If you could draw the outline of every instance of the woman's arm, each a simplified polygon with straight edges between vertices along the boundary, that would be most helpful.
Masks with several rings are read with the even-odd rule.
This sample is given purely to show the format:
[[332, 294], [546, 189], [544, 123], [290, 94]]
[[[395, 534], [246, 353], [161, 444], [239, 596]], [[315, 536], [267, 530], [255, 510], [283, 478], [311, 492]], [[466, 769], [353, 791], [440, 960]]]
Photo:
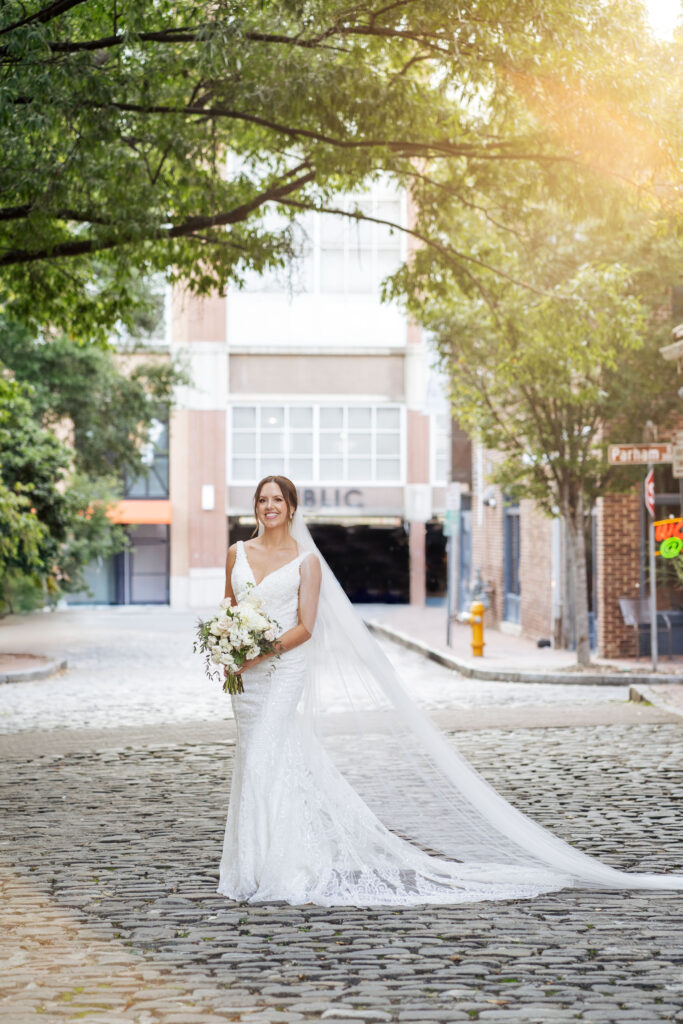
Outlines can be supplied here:
[[229, 547], [226, 562], [226, 567], [225, 590], [224, 597], [230, 599], [231, 606], [237, 605], [237, 601], [233, 592], [231, 582], [232, 569], [234, 567], [236, 555], [236, 544], [234, 544]]
[[[301, 583], [299, 589], [298, 620], [297, 625], [281, 635], [276, 642], [276, 653], [282, 653], [291, 650], [307, 641], [311, 637], [317, 615], [322, 575], [320, 561], [314, 553], [310, 553], [302, 562], [300, 566]], [[241, 670], [253, 667], [269, 655], [262, 655], [244, 663]]]

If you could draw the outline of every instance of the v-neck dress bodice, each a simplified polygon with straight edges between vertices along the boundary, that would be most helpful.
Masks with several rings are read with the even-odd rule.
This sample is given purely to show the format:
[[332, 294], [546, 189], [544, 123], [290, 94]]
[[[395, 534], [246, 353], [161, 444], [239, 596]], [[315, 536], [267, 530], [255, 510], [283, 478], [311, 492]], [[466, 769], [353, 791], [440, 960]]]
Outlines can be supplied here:
[[276, 620], [279, 626], [278, 635], [296, 626], [298, 621], [298, 601], [300, 578], [300, 565], [304, 555], [300, 554], [294, 558], [268, 574], [257, 584], [247, 556], [244, 543], [238, 540], [235, 561], [232, 572], [231, 581], [234, 595], [238, 601], [244, 597], [251, 585], [257, 592], [263, 603], [264, 610], [268, 616]]

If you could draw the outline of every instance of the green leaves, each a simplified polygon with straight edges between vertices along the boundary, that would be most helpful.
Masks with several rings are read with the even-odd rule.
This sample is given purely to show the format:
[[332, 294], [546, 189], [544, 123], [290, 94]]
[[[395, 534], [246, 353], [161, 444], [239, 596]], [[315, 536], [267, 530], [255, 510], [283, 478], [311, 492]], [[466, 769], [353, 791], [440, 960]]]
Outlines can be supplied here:
[[[0, 260], [0, 300], [19, 320], [101, 340], [135, 309], [134, 276], [161, 272], [202, 293], [240, 281], [246, 269], [264, 270], [289, 257], [288, 227], [271, 232], [260, 215], [270, 201], [291, 217], [288, 199], [310, 206], [383, 170], [401, 184], [416, 183], [416, 196], [427, 210], [439, 208], [445, 185], [461, 208], [494, 190], [497, 165], [532, 161], [550, 182], [562, 161], [586, 159], [585, 138], [593, 139], [599, 118], [591, 88], [611, 89], [612, 52], [634, 53], [632, 80], [654, 81], [661, 54], [649, 54], [646, 38], [633, 39], [639, 4], [606, 5], [595, 0], [578, 3], [484, 0], [463, 6], [448, 0], [419, 4], [371, 3], [352, 8], [338, 0], [195, 3], [96, 0], [54, 8], [33, 0], [27, 4], [5, 3], [0, 10]], [[560, 129], [581, 104], [591, 116], [575, 140], [566, 138]], [[461, 251], [451, 254], [465, 285], [469, 263]], [[504, 215], [516, 197], [498, 193], [496, 212]], [[426, 224], [430, 240], [445, 242], [437, 223]]]
[[134, 478], [144, 470], [140, 446], [147, 441], [153, 420], [166, 421], [174, 387], [185, 380], [185, 374], [169, 360], [129, 355], [125, 373], [113, 351], [58, 335], [46, 343], [23, 326], [0, 320], [0, 365], [7, 376], [0, 378], [0, 608], [29, 607], [84, 588], [83, 569], [96, 555], [105, 558], [126, 546], [125, 531], [109, 521], [106, 509], [120, 498], [124, 475]]

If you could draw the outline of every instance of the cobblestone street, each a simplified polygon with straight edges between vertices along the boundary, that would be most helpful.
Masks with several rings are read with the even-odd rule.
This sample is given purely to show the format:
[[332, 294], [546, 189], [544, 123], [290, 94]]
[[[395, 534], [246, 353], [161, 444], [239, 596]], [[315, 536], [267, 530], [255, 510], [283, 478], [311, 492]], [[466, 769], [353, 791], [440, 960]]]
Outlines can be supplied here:
[[[0, 879], [4, 898], [2, 1018], [12, 1024], [41, 1020], [144, 1024], [211, 1024], [215, 1021], [433, 1022], [477, 1020], [494, 1024], [575, 1021], [609, 1024], [683, 1021], [683, 895], [674, 893], [561, 892], [525, 901], [400, 910], [235, 905], [215, 893], [235, 736], [225, 703], [204, 681], [189, 651], [190, 615], [145, 609], [137, 615], [83, 610], [14, 621], [0, 631], [2, 649], [56, 652], [68, 656], [70, 667], [61, 677], [0, 688], [3, 765], [0, 794], [4, 826], [0, 846]], [[681, 826], [681, 719], [652, 707], [626, 704], [626, 688], [475, 683], [401, 649], [386, 645], [438, 722], [488, 780], [516, 805], [567, 840], [617, 866], [645, 870], [683, 870]]]

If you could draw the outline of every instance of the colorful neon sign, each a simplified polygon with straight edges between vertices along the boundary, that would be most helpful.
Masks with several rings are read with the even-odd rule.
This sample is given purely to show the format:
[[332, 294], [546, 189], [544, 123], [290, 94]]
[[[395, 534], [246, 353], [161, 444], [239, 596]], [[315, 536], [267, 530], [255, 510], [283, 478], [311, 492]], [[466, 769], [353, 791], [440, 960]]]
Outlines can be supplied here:
[[660, 545], [657, 554], [664, 558], [671, 559], [677, 557], [683, 549], [683, 518], [679, 517], [654, 522], [655, 538], [655, 543]]

